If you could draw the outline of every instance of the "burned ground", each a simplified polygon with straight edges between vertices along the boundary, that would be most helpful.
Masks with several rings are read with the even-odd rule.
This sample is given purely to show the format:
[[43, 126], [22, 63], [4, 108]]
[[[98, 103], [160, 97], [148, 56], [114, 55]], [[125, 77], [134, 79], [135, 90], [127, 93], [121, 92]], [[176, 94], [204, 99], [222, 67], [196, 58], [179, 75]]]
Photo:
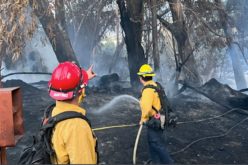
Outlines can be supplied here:
[[[168, 148], [175, 162], [179, 164], [207, 164], [211, 163], [234, 164], [244, 164], [248, 163], [248, 133], [247, 128], [248, 121], [245, 121], [239, 125], [233, 127], [238, 123], [247, 117], [245, 114], [237, 113], [239, 111], [233, 111], [221, 117], [201, 122], [182, 123], [188, 121], [193, 121], [220, 115], [230, 110], [189, 89], [172, 99], [172, 104], [179, 117], [180, 122], [176, 128], [170, 128], [166, 130], [168, 144]], [[121, 94], [129, 94], [137, 96], [128, 90], [125, 90], [120, 93], [103, 93], [90, 89], [83, 106], [87, 109], [88, 116], [91, 120], [93, 128], [114, 125], [129, 124], [138, 123], [140, 114], [139, 105], [134, 101], [125, 97], [105, 111], [101, 113], [96, 113], [102, 106]], [[33, 135], [38, 131], [43, 111], [48, 104], [52, 101], [49, 97], [45, 88], [46, 82], [35, 84], [35, 87], [18, 80], [12, 81], [4, 82], [4, 87], [11, 86], [21, 86], [23, 97], [23, 105], [25, 128], [26, 131], [24, 136], [18, 143], [16, 147], [7, 149], [9, 163], [16, 164], [19, 156], [23, 148], [32, 142], [31, 134]], [[100, 160], [101, 164], [132, 164], [132, 154], [138, 127], [130, 127], [126, 128], [118, 128], [100, 131], [96, 131], [99, 143]], [[148, 158], [146, 138], [146, 130], [143, 129], [137, 152], [137, 162], [143, 164]], [[215, 99], [226, 97], [222, 90], [230, 90], [229, 87], [221, 85], [222, 88], [218, 87], [218, 91], [219, 95], [212, 95]], [[202, 138], [206, 139], [199, 141], [188, 147], [191, 142]], [[224, 134], [227, 136], [212, 138], [205, 138], [211, 136], [218, 136]], [[202, 89], [209, 89], [209, 91], [213, 91], [205, 84]], [[176, 153], [184, 148], [186, 149], [178, 153]], [[247, 95], [241, 95], [246, 99]], [[231, 127], [234, 128], [227, 132]], [[244, 103], [246, 107], [248, 103]]]

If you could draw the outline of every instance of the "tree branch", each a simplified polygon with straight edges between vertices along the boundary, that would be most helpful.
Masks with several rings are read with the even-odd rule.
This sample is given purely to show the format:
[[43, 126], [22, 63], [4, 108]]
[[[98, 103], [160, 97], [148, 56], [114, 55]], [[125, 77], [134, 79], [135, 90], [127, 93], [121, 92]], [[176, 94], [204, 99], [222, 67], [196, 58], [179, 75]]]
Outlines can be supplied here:
[[112, 69], [116, 63], [122, 49], [125, 43], [123, 39], [121, 42], [121, 43], [116, 46], [116, 49], [113, 55], [113, 56], [109, 69], [109, 74], [111, 74], [112, 70]]
[[195, 17], [197, 19], [201, 22], [203, 23], [203, 24], [209, 31], [217, 36], [224, 38], [226, 38], [226, 36], [224, 35], [219, 34], [210, 27], [211, 26], [207, 24], [203, 19], [203, 18], [200, 17], [196, 14], [198, 13], [195, 13], [192, 9], [186, 8], [186, 10], [190, 11]]
[[171, 28], [172, 24], [165, 20], [159, 15], [157, 15], [157, 17], [161, 23], [162, 23], [164, 27], [168, 29], [168, 30], [172, 32], [174, 30]]
[[243, 89], [239, 90], [239, 92], [244, 92], [248, 91], [248, 88]]
[[98, 36], [98, 40], [100, 40], [101, 39], [105, 32], [108, 27], [108, 25], [109, 25], [111, 21], [113, 21], [115, 15], [113, 12], [108, 21], [102, 29], [103, 29], [99, 35]]
[[193, 48], [186, 58], [182, 63], [181, 65], [184, 66], [189, 59], [191, 55], [192, 57], [194, 50], [195, 52], [195, 48]]
[[163, 16], [170, 12], [170, 9], [168, 8], [162, 13], [157, 15], [160, 17], [164, 17]]
[[[228, 108], [226, 109], [231, 109], [231, 107], [227, 105], [220, 103], [219, 102], [215, 100], [216, 99], [208, 95], [200, 90], [196, 88], [191, 86], [184, 81], [179, 81], [179, 84], [181, 84], [185, 87], [191, 89], [196, 92], [206, 97], [212, 101], [222, 106], [223, 107]], [[185, 90], [184, 88], [183, 90]]]
[[57, 58], [59, 62], [70, 61], [75, 61], [79, 66], [79, 63], [73, 49], [69, 38], [67, 34], [67, 33], [62, 30], [61, 29], [56, 22], [54, 17], [52, 13], [53, 12], [49, 10], [49, 4], [48, 0], [30, 0], [29, 2], [35, 14], [39, 19], [48, 38], [52, 46]]

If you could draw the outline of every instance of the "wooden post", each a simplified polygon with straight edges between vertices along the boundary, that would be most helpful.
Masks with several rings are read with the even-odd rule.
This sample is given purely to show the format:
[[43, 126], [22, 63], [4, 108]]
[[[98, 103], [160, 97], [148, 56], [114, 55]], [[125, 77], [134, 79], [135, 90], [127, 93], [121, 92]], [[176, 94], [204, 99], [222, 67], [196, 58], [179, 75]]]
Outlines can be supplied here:
[[6, 165], [7, 163], [6, 150], [6, 148], [4, 147], [0, 147], [0, 165]]

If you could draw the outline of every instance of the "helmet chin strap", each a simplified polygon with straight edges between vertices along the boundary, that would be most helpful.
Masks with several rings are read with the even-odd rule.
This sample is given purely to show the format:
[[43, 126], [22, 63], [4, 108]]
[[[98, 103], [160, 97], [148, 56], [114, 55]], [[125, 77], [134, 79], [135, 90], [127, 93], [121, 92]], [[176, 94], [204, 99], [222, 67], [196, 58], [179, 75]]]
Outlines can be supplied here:
[[83, 101], [86, 95], [85, 94], [85, 90], [83, 88], [82, 91], [78, 99], [78, 104], [80, 105]]

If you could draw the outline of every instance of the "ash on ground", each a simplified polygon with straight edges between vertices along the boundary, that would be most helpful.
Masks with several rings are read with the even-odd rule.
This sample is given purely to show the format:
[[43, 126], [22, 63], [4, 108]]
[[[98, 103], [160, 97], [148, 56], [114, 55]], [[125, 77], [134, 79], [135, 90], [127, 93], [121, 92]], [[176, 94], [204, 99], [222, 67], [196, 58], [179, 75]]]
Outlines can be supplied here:
[[[246, 111], [248, 106], [247, 100], [248, 96], [240, 93], [225, 85], [221, 84], [215, 80], [211, 80], [199, 89], [207, 95], [211, 96], [211, 100], [189, 89], [171, 100], [173, 108], [179, 117], [179, 123], [176, 128], [168, 128], [165, 132], [168, 144], [168, 149], [177, 164], [248, 164], [248, 128], [248, 120], [236, 126], [235, 125], [247, 117]], [[88, 94], [82, 106], [87, 110], [87, 115], [91, 122], [93, 128], [116, 125], [139, 123], [140, 111], [138, 103], [132, 99], [125, 97], [100, 113], [97, 112], [101, 107], [120, 95], [132, 95], [137, 97], [137, 94], [131, 90], [116, 88], [111, 92], [107, 92], [97, 88], [87, 88]], [[32, 137], [39, 129], [44, 109], [53, 101], [49, 96], [46, 88], [47, 82], [42, 82], [30, 85], [18, 80], [9, 80], [4, 83], [4, 87], [17, 86], [21, 87], [23, 98], [23, 105], [25, 130], [25, 134], [15, 147], [7, 148], [8, 160], [9, 164], [16, 164], [21, 153], [24, 148], [32, 143]], [[133, 149], [138, 129], [138, 127], [130, 127], [126, 128], [118, 128], [99, 131], [95, 132], [99, 141], [100, 164], [132, 164]], [[146, 139], [146, 129], [143, 128], [137, 152], [137, 164], [144, 164], [148, 159], [148, 151]], [[184, 123], [182, 122], [191, 121], [208, 118], [220, 115], [236, 107], [241, 108], [246, 110], [234, 110], [221, 117], [201, 122], [194, 122]], [[221, 106], [223, 104], [228, 105], [229, 108]]]

